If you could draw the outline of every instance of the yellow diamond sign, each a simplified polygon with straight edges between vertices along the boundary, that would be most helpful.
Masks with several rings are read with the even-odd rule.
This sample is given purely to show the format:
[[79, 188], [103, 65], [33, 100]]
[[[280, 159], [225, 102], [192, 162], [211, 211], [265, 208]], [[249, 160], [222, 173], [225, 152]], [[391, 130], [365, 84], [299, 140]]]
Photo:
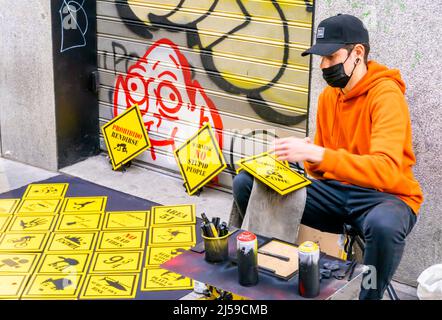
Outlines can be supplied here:
[[118, 169], [120, 166], [134, 158], [151, 146], [138, 106], [134, 105], [125, 112], [112, 120], [102, 127], [105, 143], [114, 169]]
[[209, 123], [207, 123], [193, 136], [182, 145], [175, 150], [175, 156], [181, 173], [185, 182], [185, 186], [188, 193], [192, 195], [207, 183], [215, 177], [223, 170], [227, 167], [227, 165]]
[[280, 194], [284, 195], [306, 186], [312, 182], [282, 162], [277, 160], [274, 155], [267, 152], [261, 154], [240, 160], [238, 163], [242, 168], [259, 180]]

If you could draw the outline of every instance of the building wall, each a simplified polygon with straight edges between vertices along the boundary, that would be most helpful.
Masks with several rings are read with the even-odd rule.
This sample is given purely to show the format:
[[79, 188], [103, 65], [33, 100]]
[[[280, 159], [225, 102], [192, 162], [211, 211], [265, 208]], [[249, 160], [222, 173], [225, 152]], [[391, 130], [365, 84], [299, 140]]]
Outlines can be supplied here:
[[[371, 51], [371, 58], [391, 68], [399, 69], [407, 86], [406, 97], [409, 105], [413, 134], [413, 145], [417, 161], [414, 172], [423, 190], [425, 199], [421, 208], [417, 224], [408, 238], [405, 252], [401, 263], [395, 276], [397, 280], [415, 286], [418, 275], [428, 267], [442, 261], [442, 189], [439, 184], [442, 179], [441, 160], [442, 148], [442, 95], [441, 91], [442, 77], [441, 48], [437, 41], [440, 37], [439, 27], [442, 22], [442, 1], [387, 0], [320, 0], [316, 2], [314, 29], [323, 19], [338, 13], [346, 13], [356, 15], [364, 21], [370, 33]], [[312, 64], [312, 80], [309, 124], [309, 135], [313, 137], [315, 130], [315, 121], [318, 96], [324, 86], [319, 65], [319, 59], [314, 58]]]
[[96, 20], [95, 1], [91, 0], [80, 1], [54, 0], [49, 1], [37, 0], [30, 1], [20, 0], [14, 1], [0, 0], [0, 98], [0, 154], [7, 158], [54, 171], [58, 169], [99, 153], [99, 137], [97, 96], [92, 84], [92, 74], [96, 69]]
[[[172, 152], [206, 122], [211, 122], [230, 168], [219, 175], [219, 184], [230, 187], [235, 163], [240, 157], [265, 150], [267, 137], [295, 135], [305, 137], [309, 86], [309, 57], [301, 57], [300, 53], [311, 44], [312, 5], [310, 1], [281, 1], [271, 0], [225, 1], [167, 0], [121, 1], [98, 0], [97, 5], [98, 51], [98, 64], [100, 80], [99, 98], [100, 120], [101, 125], [137, 102], [140, 107], [153, 147], [136, 159], [178, 173], [178, 168]], [[101, 146], [106, 149], [102, 139]]]
[[1, 28], [0, 43], [0, 122], [2, 154], [5, 157], [51, 170], [57, 170], [57, 155], [55, 123], [54, 81], [52, 63], [51, 9], [50, 2], [45, 0], [25, 1], [16, 1], [0, 0], [0, 24]]

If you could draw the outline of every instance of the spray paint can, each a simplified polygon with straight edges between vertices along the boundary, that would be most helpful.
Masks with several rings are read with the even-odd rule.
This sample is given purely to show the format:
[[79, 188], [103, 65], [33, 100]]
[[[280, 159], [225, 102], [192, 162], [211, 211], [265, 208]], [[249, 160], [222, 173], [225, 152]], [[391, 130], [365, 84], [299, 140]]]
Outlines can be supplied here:
[[319, 261], [320, 253], [319, 246], [315, 243], [311, 241], [307, 241], [298, 246], [299, 268], [299, 276], [298, 287], [300, 295], [307, 298], [313, 298], [319, 295], [320, 289], [320, 274]]
[[243, 286], [255, 286], [258, 282], [258, 244], [256, 235], [250, 232], [246, 231], [237, 236], [237, 252], [238, 270], [238, 274], [239, 284]]

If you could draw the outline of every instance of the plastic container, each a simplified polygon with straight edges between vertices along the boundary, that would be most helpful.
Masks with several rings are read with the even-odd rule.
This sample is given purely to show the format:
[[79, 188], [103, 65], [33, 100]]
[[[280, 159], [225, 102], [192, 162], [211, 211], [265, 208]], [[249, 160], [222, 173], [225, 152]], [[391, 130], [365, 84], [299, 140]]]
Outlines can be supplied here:
[[231, 232], [226, 235], [221, 237], [212, 238], [214, 237], [205, 237], [203, 234], [202, 237], [204, 239], [205, 255], [205, 260], [210, 263], [218, 263], [223, 262], [228, 260], [229, 252], [229, 239]]

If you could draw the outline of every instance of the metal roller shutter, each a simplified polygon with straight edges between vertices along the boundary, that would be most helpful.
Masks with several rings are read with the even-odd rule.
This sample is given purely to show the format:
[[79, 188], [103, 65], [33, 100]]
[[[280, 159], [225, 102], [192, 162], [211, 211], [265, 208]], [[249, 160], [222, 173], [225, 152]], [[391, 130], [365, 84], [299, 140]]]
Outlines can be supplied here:
[[[299, 54], [312, 44], [313, 1], [275, 0], [147, 0], [131, 1], [97, 0], [97, 59], [99, 75], [99, 114], [100, 126], [135, 103], [139, 105], [150, 137], [154, 147], [137, 158], [139, 163], [178, 174], [178, 168], [172, 153], [174, 146], [178, 146], [208, 120], [217, 131], [217, 137], [230, 168], [219, 175], [220, 186], [230, 188], [236, 161], [241, 157], [264, 151], [268, 143], [275, 136], [305, 136], [309, 95], [310, 59]], [[101, 149], [106, 149], [101, 137]]]

